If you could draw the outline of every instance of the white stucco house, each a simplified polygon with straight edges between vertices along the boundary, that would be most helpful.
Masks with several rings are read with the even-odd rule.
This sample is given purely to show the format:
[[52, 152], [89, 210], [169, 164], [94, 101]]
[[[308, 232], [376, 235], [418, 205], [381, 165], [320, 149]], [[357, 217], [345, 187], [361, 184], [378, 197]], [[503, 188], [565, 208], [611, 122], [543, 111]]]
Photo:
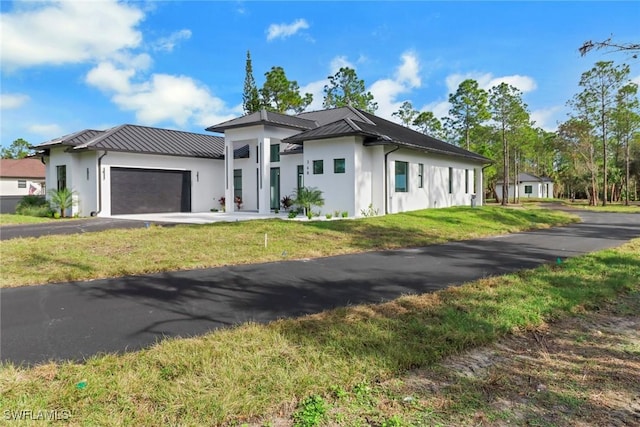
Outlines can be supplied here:
[[[539, 177], [535, 175], [527, 173], [519, 173], [516, 180], [516, 183], [510, 182], [509, 185], [508, 194], [511, 199], [515, 196], [518, 198], [533, 198], [540, 199], [553, 198], [554, 194], [554, 184], [553, 180], [547, 177]], [[496, 183], [496, 192], [498, 196], [498, 200], [501, 201], [502, 195], [503, 183], [502, 179]]]
[[218, 200], [224, 196], [228, 213], [238, 209], [234, 201], [236, 196], [242, 199], [241, 210], [267, 213], [279, 208], [283, 196], [291, 196], [302, 186], [315, 187], [322, 191], [325, 202], [321, 213], [346, 212], [351, 216], [358, 216], [370, 206], [380, 214], [459, 205], [482, 204], [482, 166], [491, 162], [487, 158], [354, 108], [345, 107], [290, 115], [261, 111], [206, 128], [216, 136], [131, 125], [123, 125], [105, 131], [85, 130], [46, 142], [35, 147], [47, 164], [47, 188], [69, 187], [76, 192], [78, 202], [72, 213], [105, 216], [133, 213], [201, 212], [220, 207]]

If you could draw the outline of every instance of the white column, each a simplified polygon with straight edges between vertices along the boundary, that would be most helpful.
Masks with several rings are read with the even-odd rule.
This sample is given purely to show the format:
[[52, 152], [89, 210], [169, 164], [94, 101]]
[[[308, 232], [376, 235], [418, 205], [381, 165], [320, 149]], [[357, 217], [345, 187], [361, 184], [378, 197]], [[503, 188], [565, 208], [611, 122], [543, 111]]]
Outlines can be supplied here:
[[482, 167], [478, 167], [474, 169], [474, 174], [476, 174], [476, 187], [475, 191], [476, 195], [476, 206], [483, 206], [484, 202], [483, 197], [484, 197], [483, 184], [483, 174]]
[[259, 214], [266, 214], [270, 213], [270, 156], [270, 150], [271, 138], [264, 137], [259, 140], [259, 152], [260, 154], [258, 191], [259, 199]]
[[234, 151], [233, 142], [225, 137], [225, 204], [225, 208], [226, 212], [235, 212], [234, 195], [233, 181], [234, 161]]

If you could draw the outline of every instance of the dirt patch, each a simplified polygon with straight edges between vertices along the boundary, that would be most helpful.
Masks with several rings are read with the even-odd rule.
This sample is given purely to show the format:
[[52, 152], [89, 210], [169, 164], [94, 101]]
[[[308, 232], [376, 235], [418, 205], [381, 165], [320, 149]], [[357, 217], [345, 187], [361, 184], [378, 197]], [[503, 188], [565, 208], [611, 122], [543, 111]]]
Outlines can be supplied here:
[[[635, 294], [599, 311], [546, 324], [535, 330], [516, 333], [491, 346], [475, 349], [464, 354], [449, 358], [437, 367], [411, 372], [399, 382], [395, 380], [389, 383], [397, 395], [409, 396], [419, 402], [419, 408], [431, 410], [429, 420], [446, 425], [493, 425], [635, 426], [640, 425], [640, 295]], [[416, 420], [416, 414], [409, 410], [404, 417]]]

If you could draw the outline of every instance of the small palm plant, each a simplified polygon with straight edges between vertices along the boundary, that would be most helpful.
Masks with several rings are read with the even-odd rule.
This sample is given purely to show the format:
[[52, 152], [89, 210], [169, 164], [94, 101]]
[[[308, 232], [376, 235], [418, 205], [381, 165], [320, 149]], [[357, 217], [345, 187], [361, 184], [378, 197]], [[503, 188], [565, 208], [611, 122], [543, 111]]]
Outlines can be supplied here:
[[324, 199], [322, 196], [322, 191], [321, 191], [314, 187], [300, 187], [295, 193], [294, 204], [299, 207], [304, 209], [304, 212], [308, 218], [311, 218], [312, 214], [311, 208], [314, 206], [320, 207], [324, 205]]
[[49, 190], [49, 199], [51, 206], [55, 209], [60, 211], [60, 217], [65, 217], [66, 210], [70, 208], [76, 204], [74, 197], [75, 192], [67, 188], [64, 188], [56, 190]]

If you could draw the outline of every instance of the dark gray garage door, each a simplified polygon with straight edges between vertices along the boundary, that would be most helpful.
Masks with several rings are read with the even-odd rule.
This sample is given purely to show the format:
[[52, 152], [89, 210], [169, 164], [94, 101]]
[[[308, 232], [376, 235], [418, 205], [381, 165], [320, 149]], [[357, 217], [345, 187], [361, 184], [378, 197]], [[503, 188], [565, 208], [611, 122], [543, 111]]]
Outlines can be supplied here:
[[111, 214], [161, 213], [168, 212], [191, 212], [191, 178], [190, 171], [159, 170], [128, 168], [111, 168]]

